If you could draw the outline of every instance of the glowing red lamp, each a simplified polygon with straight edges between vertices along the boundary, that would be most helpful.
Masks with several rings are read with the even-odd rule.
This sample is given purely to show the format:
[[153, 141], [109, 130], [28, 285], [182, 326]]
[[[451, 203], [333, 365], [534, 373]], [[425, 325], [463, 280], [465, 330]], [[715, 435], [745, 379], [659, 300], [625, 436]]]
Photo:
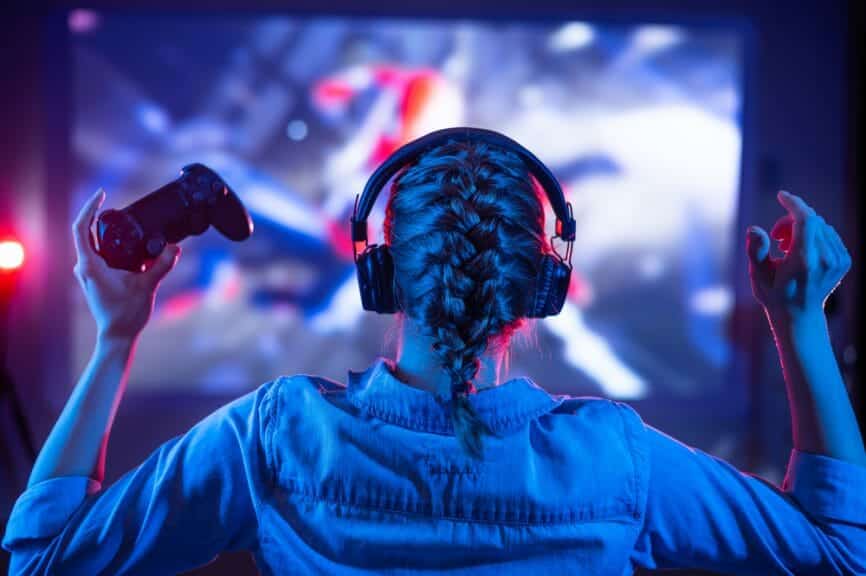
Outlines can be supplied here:
[[25, 256], [24, 248], [21, 243], [15, 240], [5, 240], [0, 242], [0, 271], [14, 271], [20, 268], [24, 262]]

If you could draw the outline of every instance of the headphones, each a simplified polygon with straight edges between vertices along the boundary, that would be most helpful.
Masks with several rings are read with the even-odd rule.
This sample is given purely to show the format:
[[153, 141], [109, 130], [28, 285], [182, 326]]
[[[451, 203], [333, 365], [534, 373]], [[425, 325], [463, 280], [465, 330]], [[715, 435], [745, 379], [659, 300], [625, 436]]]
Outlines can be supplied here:
[[[576, 229], [571, 206], [565, 199], [559, 183], [546, 166], [533, 154], [511, 138], [491, 130], [467, 127], [457, 127], [435, 131], [406, 144], [394, 152], [369, 178], [361, 195], [356, 197], [351, 226], [354, 254], [363, 309], [380, 313], [394, 313], [400, 309], [396, 295], [394, 265], [389, 245], [367, 245], [367, 219], [381, 190], [395, 174], [433, 148], [451, 142], [484, 142], [513, 152], [525, 163], [529, 171], [540, 183], [556, 215], [556, 234], [551, 237], [552, 254], [542, 254], [535, 286], [532, 309], [528, 311], [527, 317], [540, 318], [558, 314], [562, 309], [568, 289], [572, 267], [570, 262]], [[557, 237], [567, 242], [566, 257], [560, 256], [553, 247], [553, 240]], [[364, 242], [364, 250], [359, 255], [357, 245]]]

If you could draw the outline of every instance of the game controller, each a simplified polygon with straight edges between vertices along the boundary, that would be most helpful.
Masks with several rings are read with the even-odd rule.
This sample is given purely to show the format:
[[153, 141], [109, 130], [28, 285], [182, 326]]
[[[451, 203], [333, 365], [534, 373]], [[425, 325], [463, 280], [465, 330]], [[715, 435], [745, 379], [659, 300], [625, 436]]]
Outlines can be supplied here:
[[211, 169], [196, 162], [181, 169], [180, 177], [120, 210], [106, 210], [99, 215], [97, 223], [97, 251], [110, 267], [132, 271], [141, 271], [146, 262], [158, 257], [168, 243], [176, 243], [189, 236], [200, 235], [212, 225], [224, 236], [234, 241], [245, 241], [253, 232], [253, 223], [246, 209], [231, 188]]

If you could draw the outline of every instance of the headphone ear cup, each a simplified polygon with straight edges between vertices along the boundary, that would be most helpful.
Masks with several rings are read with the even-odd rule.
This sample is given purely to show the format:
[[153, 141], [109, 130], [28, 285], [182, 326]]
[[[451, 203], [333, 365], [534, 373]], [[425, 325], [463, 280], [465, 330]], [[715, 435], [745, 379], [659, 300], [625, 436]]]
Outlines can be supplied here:
[[532, 310], [528, 317], [541, 318], [558, 314], [562, 309], [568, 290], [570, 282], [571, 269], [565, 262], [553, 255], [546, 254], [542, 256], [536, 281], [535, 295]]
[[381, 313], [393, 313], [398, 310], [397, 301], [395, 295], [394, 268], [393, 259], [388, 245], [371, 245], [356, 259], [357, 274], [362, 305], [365, 310]]

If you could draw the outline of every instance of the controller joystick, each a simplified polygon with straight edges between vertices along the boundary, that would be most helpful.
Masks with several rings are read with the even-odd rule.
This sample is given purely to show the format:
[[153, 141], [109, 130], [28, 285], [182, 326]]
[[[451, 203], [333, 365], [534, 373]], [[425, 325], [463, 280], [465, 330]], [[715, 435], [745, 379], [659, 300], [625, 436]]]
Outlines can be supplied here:
[[187, 237], [201, 234], [211, 226], [232, 241], [243, 241], [251, 236], [253, 229], [253, 223], [247, 211], [235, 193], [214, 171], [201, 164], [195, 163], [184, 167], [178, 178], [120, 210], [106, 210], [99, 215], [97, 223], [98, 252], [110, 267], [140, 272], [145, 262], [158, 256], [167, 244], [179, 242]]

